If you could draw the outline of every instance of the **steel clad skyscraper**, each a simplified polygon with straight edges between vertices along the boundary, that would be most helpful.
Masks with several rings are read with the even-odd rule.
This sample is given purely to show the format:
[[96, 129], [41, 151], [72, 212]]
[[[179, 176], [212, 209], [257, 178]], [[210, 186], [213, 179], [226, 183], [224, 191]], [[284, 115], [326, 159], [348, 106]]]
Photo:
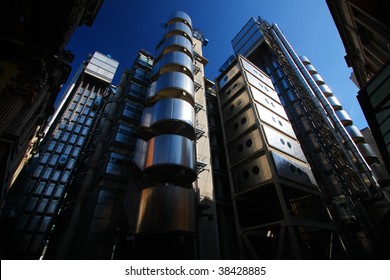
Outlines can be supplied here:
[[1, 215], [2, 232], [5, 236], [1, 239], [3, 250], [7, 258], [37, 259], [41, 256], [48, 238], [54, 227], [59, 213], [75, 175], [74, 170], [82, 155], [89, 136], [98, 118], [104, 100], [110, 93], [109, 87], [119, 62], [96, 51], [81, 66], [49, 122], [48, 126], [45, 130], [46, 136], [40, 148], [39, 153], [34, 156], [31, 163], [16, 181], [15, 186], [10, 193]]
[[241, 54], [270, 76], [277, 91], [306, 157], [313, 170], [314, 175], [323, 194], [328, 208], [333, 218], [336, 222], [343, 241], [347, 249], [348, 257], [353, 258], [382, 257], [388, 254], [386, 248], [389, 244], [386, 238], [386, 223], [388, 223], [389, 203], [386, 191], [380, 186], [382, 182], [386, 182], [387, 177], [382, 177], [381, 166], [368, 166], [376, 161], [375, 156], [371, 154], [368, 146], [362, 140], [359, 132], [351, 125], [352, 121], [335, 98], [318, 73], [307, 59], [298, 57], [294, 50], [276, 24], [271, 25], [261, 18], [251, 18], [232, 41], [233, 48], [236, 54]]

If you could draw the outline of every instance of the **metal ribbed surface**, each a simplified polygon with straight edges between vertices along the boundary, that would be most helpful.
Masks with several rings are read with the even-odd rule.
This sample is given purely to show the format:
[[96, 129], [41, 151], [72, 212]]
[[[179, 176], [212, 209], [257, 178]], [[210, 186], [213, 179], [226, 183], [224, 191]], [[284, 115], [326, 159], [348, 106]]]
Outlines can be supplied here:
[[319, 74], [313, 74], [312, 76], [314, 80], [317, 84], [317, 85], [321, 85], [325, 84], [324, 80], [322, 78]]
[[180, 21], [185, 22], [188, 26], [192, 28], [192, 21], [188, 14], [184, 13], [186, 12], [179, 11], [175, 11], [177, 12], [173, 12], [169, 17], [170, 21], [169, 19], [168, 24], [174, 21]]
[[176, 51], [172, 51], [162, 56], [160, 60], [155, 64], [152, 71], [151, 76], [154, 76], [160, 73], [173, 72], [179, 72], [183, 73], [187, 75], [193, 80], [193, 63], [191, 57], [182, 52]]
[[362, 155], [367, 162], [369, 164], [374, 162], [378, 160], [378, 156], [377, 155], [372, 148], [368, 143], [358, 143], [357, 146]]
[[334, 110], [341, 110], [342, 108], [342, 106], [338, 99], [334, 96], [331, 96], [327, 98], [327, 99]]
[[346, 126], [345, 129], [346, 129], [348, 133], [355, 142], [363, 141], [364, 139], [364, 137], [360, 130], [355, 126], [353, 125], [349, 126]]
[[150, 128], [152, 134], [165, 134], [172, 133], [181, 135], [194, 140], [195, 114], [194, 108], [186, 101], [179, 99], [166, 98], [159, 101], [152, 106], [144, 109], [141, 121], [141, 127]]
[[158, 57], [162, 54], [169, 53], [167, 52], [174, 51], [181, 51], [187, 54], [192, 58], [193, 58], [193, 53], [192, 44], [190, 40], [186, 37], [179, 35], [174, 35], [165, 39], [165, 40], [157, 50], [156, 52]]
[[325, 84], [323, 85], [319, 85], [319, 87], [323, 94], [327, 97], [332, 96], [333, 94], [333, 93], [329, 87]]
[[191, 183], [196, 179], [195, 146], [191, 140], [183, 136], [172, 134], [164, 134], [166, 135], [161, 135], [151, 138], [148, 142], [145, 157], [145, 172], [150, 175], [157, 177], [160, 177], [164, 180], [170, 182], [181, 182]]
[[195, 233], [197, 228], [196, 223], [197, 219], [196, 214], [196, 205], [195, 192], [191, 189], [186, 189], [181, 187], [169, 185], [171, 186], [162, 186], [149, 188], [141, 190], [139, 210], [137, 219], [136, 230], [137, 234], [155, 233], [176, 232]]
[[339, 119], [344, 126], [347, 126], [352, 125], [353, 121], [352, 120], [346, 111], [342, 110], [337, 110], [339, 111], [335, 111], [336, 114]]
[[148, 90], [146, 95], [146, 99], [151, 99], [155, 100], [163, 98], [178, 98], [188, 101], [192, 106], [194, 103], [194, 87], [192, 79], [187, 75], [180, 72], [169, 72], [159, 76], [159, 78], [155, 82], [151, 84]]
[[167, 27], [166, 32], [167, 32], [165, 37], [167, 38], [173, 35], [183, 35], [187, 38], [192, 42], [192, 32], [191, 28], [184, 23], [180, 22], [174, 22], [172, 23], [167, 25]]
[[306, 68], [310, 74], [316, 74], [317, 72], [313, 65], [309, 64], [305, 65]]
[[311, 63], [307, 57], [305, 56], [301, 56], [299, 57], [302, 62], [302, 63], [306, 65], [306, 64], [310, 64]]

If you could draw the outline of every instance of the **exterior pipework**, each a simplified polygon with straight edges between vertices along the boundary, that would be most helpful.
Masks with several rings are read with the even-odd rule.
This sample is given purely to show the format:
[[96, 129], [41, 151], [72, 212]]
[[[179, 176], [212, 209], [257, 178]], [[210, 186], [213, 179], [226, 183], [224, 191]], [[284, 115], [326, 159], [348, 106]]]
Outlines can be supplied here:
[[[336, 134], [334, 135], [338, 142], [341, 149], [344, 149], [344, 145], [348, 147], [348, 150], [352, 152], [358, 162], [359, 165], [365, 173], [369, 175], [368, 177], [372, 186], [378, 187], [379, 186], [372, 174], [371, 170], [351, 138], [340, 121], [329, 103], [307, 70], [302, 62], [296, 54], [285, 38], [283, 34], [279, 29], [276, 24], [273, 24], [271, 31], [276, 39], [277, 42], [283, 51], [287, 59], [291, 60], [291, 64], [295, 65], [294, 69], [300, 78], [300, 72], [306, 79], [299, 78], [304, 86], [312, 89], [316, 96], [311, 96], [313, 101], [320, 110], [319, 111], [323, 115], [325, 122], [330, 122], [329, 117], [331, 120], [330, 126], [335, 126], [337, 130], [341, 135], [342, 139]], [[364, 184], [358, 187], [370, 197], [370, 192]], [[360, 178], [361, 182], [365, 182], [359, 170], [355, 170]], [[350, 166], [355, 167], [355, 163], [351, 162]], [[323, 112], [322, 108], [324, 108], [327, 113]], [[313, 91], [309, 90], [310, 94]], [[345, 144], [342, 143], [344, 139]], [[352, 160], [348, 158], [349, 161]]]
[[[334, 110], [336, 115], [344, 126], [349, 135], [357, 145], [358, 148], [365, 161], [369, 164], [379, 161], [376, 154], [373, 151], [371, 147], [367, 149], [367, 145], [358, 144], [365, 141], [363, 136], [356, 126], [353, 126], [353, 121], [345, 110], [343, 110], [342, 106], [326, 84], [323, 84], [319, 86], [320, 89], [327, 98], [329, 102]], [[301, 56], [300, 58], [307, 70], [311, 69], [312, 65], [309, 59], [306, 57]], [[316, 74], [317, 72], [313, 73]], [[331, 93], [331, 95], [328, 94]]]

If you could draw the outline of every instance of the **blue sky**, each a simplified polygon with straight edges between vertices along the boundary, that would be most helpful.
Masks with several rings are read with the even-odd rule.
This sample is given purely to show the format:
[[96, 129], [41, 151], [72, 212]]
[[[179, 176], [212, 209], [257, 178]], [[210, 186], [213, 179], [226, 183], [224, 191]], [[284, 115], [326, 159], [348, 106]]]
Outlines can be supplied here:
[[203, 53], [209, 62], [205, 69], [207, 78], [214, 79], [218, 74], [218, 69], [233, 52], [230, 41], [251, 17], [259, 16], [271, 23], [277, 23], [298, 54], [307, 56], [354, 121], [355, 125], [361, 129], [368, 126], [356, 98], [358, 89], [349, 78], [352, 70], [348, 68], [344, 60], [345, 50], [327, 6], [325, 0], [200, 0], [193, 1], [187, 0], [144, 0], [138, 1], [116, 0], [105, 0], [100, 11], [91, 27], [78, 27], [73, 35], [66, 48], [75, 54], [72, 76], [75, 71], [88, 54], [97, 51], [108, 54], [120, 62], [118, 70], [114, 78], [113, 84], [117, 83], [123, 70], [131, 66], [139, 49], [145, 49], [153, 54], [156, 45], [161, 38], [164, 31], [161, 25], [173, 11], [181, 10], [189, 14], [192, 19], [193, 26], [201, 30], [209, 41], [208, 46], [204, 48]]

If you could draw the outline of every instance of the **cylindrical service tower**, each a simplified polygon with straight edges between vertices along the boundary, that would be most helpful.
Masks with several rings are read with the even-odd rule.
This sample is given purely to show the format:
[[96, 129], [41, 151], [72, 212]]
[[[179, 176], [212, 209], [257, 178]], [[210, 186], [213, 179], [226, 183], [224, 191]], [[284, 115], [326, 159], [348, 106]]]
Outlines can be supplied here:
[[192, 37], [192, 24], [191, 19], [185, 12], [175, 12], [169, 17], [166, 27], [166, 31], [161, 41], [157, 46], [154, 65], [151, 75], [151, 82], [146, 95], [145, 107], [141, 121], [141, 138], [138, 139], [134, 161], [142, 173], [143, 178], [136, 229], [136, 233], [139, 240], [143, 240], [145, 245], [155, 252], [143, 257], [166, 258], [190, 257], [194, 246], [193, 241], [197, 231], [196, 195], [193, 184], [197, 177], [196, 163], [195, 132], [195, 102]]

